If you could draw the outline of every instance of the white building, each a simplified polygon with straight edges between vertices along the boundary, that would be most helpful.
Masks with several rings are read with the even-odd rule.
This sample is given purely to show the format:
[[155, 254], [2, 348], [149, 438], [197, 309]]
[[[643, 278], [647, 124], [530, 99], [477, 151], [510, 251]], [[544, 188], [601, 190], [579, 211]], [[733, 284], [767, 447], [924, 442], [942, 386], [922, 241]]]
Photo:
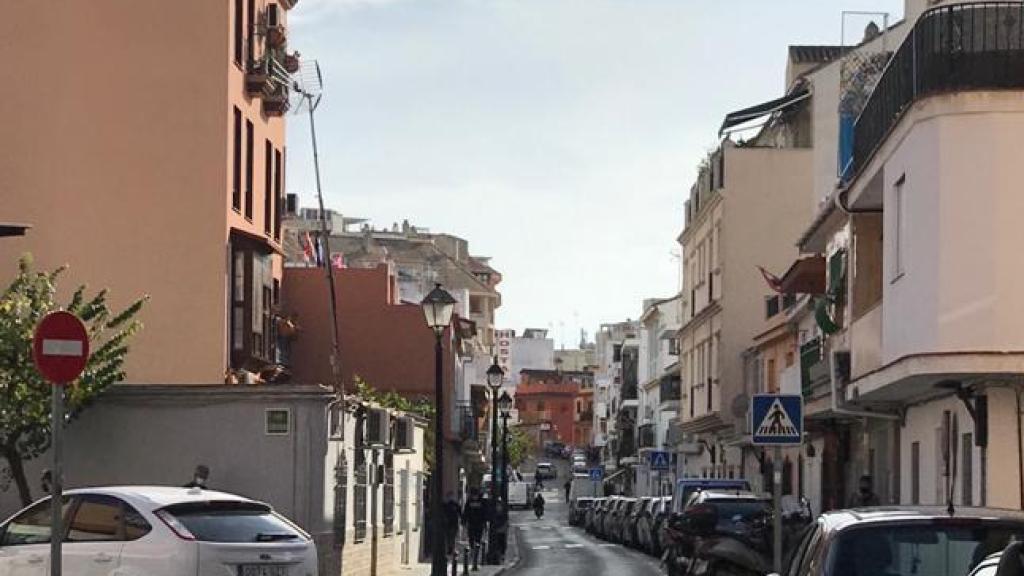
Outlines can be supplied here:
[[[659, 495], [671, 493], [674, 477], [674, 468], [664, 471], [650, 469], [650, 455], [652, 451], [665, 451], [669, 423], [677, 416], [681, 391], [678, 357], [678, 338], [681, 297], [677, 295], [670, 298], [658, 300], [646, 300], [640, 322], [638, 375], [639, 389], [639, 415], [637, 435], [639, 461], [635, 469], [634, 494], [639, 495]], [[667, 464], [673, 464], [671, 456]]]

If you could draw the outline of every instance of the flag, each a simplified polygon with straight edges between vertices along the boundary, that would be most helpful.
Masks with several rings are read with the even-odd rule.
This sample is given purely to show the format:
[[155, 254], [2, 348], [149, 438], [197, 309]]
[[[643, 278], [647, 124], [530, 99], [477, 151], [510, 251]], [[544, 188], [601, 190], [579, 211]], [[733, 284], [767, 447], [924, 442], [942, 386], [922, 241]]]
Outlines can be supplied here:
[[310, 264], [314, 259], [314, 249], [312, 240], [308, 231], [306, 231], [304, 236], [303, 243], [303, 259], [305, 263]]
[[344, 261], [344, 257], [342, 253], [334, 253], [331, 258], [332, 266], [334, 268], [342, 269], [346, 267]]
[[764, 268], [760, 266], [757, 266], [765, 280], [768, 285], [773, 291], [781, 293], [782, 292], [781, 281], [779, 278], [769, 272]]
[[320, 235], [317, 235], [314, 240], [315, 246], [315, 262], [317, 267], [324, 266], [325, 264], [323, 245]]

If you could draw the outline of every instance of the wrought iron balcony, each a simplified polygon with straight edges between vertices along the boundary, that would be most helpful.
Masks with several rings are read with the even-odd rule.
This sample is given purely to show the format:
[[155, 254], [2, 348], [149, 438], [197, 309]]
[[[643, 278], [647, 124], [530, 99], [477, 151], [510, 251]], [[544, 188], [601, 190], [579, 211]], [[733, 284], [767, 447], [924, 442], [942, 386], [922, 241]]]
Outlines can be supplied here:
[[889, 61], [854, 126], [853, 159], [849, 175], [855, 175], [863, 169], [904, 113], [914, 101], [928, 95], [958, 91], [1024, 88], [1024, 5], [1020, 2], [979, 2], [947, 5], [931, 9], [922, 14], [902, 44]]

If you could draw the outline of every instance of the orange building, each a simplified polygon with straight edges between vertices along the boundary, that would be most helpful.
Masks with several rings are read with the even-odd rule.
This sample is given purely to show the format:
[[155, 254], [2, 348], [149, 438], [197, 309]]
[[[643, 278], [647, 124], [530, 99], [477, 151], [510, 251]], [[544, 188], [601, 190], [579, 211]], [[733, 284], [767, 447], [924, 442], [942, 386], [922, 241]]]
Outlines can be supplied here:
[[279, 292], [281, 215], [284, 190], [285, 112], [288, 106], [289, 73], [298, 63], [287, 47], [286, 16], [296, 0], [134, 0], [91, 0], [87, 2], [16, 2], [5, 5], [5, 17], [0, 21], [1, 55], [20, 70], [18, 87], [0, 101], [4, 137], [0, 149], [0, 219], [31, 223], [32, 233], [0, 244], [0, 283], [15, 275], [18, 255], [30, 251], [41, 270], [69, 264], [61, 286], [64, 298], [79, 284], [110, 289], [110, 303], [118, 308], [147, 293], [151, 298], [140, 316], [146, 327], [133, 341], [126, 368], [128, 383], [207, 384], [224, 382], [229, 369], [241, 380], [256, 379], [255, 373], [275, 360], [273, 309]]
[[[580, 401], [581, 391], [586, 389], [591, 391], [589, 408], [592, 412], [592, 390], [593, 376], [591, 372], [527, 369], [520, 371], [520, 382], [516, 389], [515, 404], [519, 414], [520, 426], [532, 433], [540, 446], [547, 441], [555, 441], [574, 446], [586, 446], [590, 440], [589, 429], [582, 427]], [[583, 409], [587, 406], [584, 400]]]

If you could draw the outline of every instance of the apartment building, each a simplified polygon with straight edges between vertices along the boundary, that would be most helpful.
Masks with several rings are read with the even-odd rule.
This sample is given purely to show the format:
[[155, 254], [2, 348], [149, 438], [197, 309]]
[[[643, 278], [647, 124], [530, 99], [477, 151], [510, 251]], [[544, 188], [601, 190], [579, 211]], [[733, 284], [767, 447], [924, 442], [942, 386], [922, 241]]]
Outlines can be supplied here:
[[666, 450], [669, 425], [677, 416], [681, 391], [678, 356], [678, 334], [682, 300], [680, 294], [669, 298], [645, 300], [643, 313], [640, 318], [638, 379], [639, 385], [639, 418], [637, 425], [638, 462], [634, 470], [636, 495], [658, 495], [671, 493], [674, 479], [671, 471], [650, 470], [650, 452]]
[[1015, 192], [1021, 164], [1010, 155], [1024, 111], [1019, 101], [1024, 82], [1016, 71], [1021, 58], [1021, 5], [947, 2], [927, 9], [918, 2], [907, 2], [908, 19], [892, 36], [888, 65], [874, 77], [869, 94], [851, 127], [852, 142], [840, 183], [801, 238], [801, 249], [826, 259], [817, 313], [822, 331], [820, 363], [828, 363], [831, 377], [821, 384], [828, 387], [832, 412], [850, 419], [832, 442], [847, 462], [840, 472], [842, 481], [868, 472], [886, 502], [1018, 507], [1022, 506], [1020, 452], [1019, 375], [1024, 367], [1015, 294], [1023, 281], [1007, 261], [1022, 232], [1012, 219], [1020, 200]]
[[559, 442], [572, 446], [585, 446], [588, 438], [576, 435], [582, 431], [579, 424], [581, 411], [588, 409], [584, 399], [581, 409], [580, 391], [593, 389], [593, 375], [588, 372], [570, 372], [555, 370], [523, 369], [521, 373], [515, 403], [520, 419], [519, 427], [534, 438], [538, 446], [542, 446], [545, 442]]
[[284, 187], [285, 119], [290, 87], [289, 73], [299, 65], [288, 46], [287, 15], [294, 0], [236, 0], [168, 2], [99, 0], [65, 5], [59, 11], [44, 2], [10, 5], [0, 33], [4, 39], [3, 58], [33, 72], [0, 107], [6, 120], [0, 164], [0, 186], [4, 191], [4, 210], [33, 225], [32, 235], [8, 240], [0, 248], [0, 262], [8, 263], [0, 277], [11, 277], [19, 254], [30, 251], [43, 270], [69, 264], [63, 283], [65, 294], [81, 283], [109, 290], [111, 304], [120, 307], [147, 293], [151, 299], [140, 316], [146, 327], [133, 341], [126, 368], [128, 382], [151, 384], [222, 384], [230, 371], [235, 379], [257, 381], [262, 368], [275, 362], [273, 310], [280, 278], [280, 216]]
[[727, 139], [702, 163], [685, 205], [685, 226], [678, 239], [682, 249], [683, 296], [686, 300], [678, 333], [682, 390], [677, 440], [700, 448], [699, 452], [683, 454], [683, 474], [710, 477], [746, 477], [754, 459], [746, 457], [755, 451], [749, 444], [743, 355], [763, 322], [765, 283], [757, 267], [784, 267], [798, 254], [792, 242], [812, 215], [813, 190], [810, 91], [799, 79], [781, 98], [728, 114], [723, 123], [723, 131], [758, 117], [766, 120], [751, 139]]

